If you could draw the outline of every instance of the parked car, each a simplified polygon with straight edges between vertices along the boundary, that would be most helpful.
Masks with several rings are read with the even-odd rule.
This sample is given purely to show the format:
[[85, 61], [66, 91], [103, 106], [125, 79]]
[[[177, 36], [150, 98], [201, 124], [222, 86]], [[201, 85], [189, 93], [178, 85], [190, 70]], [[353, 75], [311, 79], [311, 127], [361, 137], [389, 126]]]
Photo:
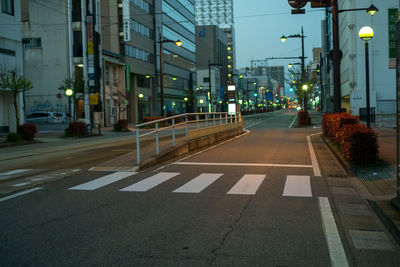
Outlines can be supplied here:
[[45, 111], [41, 112], [36, 112], [28, 113], [26, 116], [26, 122], [29, 123], [59, 123], [63, 122], [63, 117], [62, 113], [58, 112], [50, 112]]

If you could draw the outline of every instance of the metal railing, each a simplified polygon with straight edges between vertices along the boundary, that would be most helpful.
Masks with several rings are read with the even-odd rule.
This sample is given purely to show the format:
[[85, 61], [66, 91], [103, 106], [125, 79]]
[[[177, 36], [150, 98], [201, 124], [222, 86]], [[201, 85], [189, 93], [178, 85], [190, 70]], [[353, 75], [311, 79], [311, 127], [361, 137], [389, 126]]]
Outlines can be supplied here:
[[[137, 164], [139, 165], [141, 161], [140, 158], [140, 138], [151, 135], [154, 135], [155, 139], [155, 152], [158, 156], [160, 152], [160, 135], [163, 135], [167, 137], [172, 136], [172, 147], [176, 147], [176, 142], [177, 136], [184, 136], [184, 141], [189, 141], [189, 139], [193, 139], [190, 134], [197, 130], [232, 124], [240, 123], [242, 120], [240, 112], [238, 112], [232, 115], [225, 112], [216, 112], [212, 113], [186, 113], [173, 116], [140, 124], [136, 124], [136, 134], [137, 156]], [[196, 137], [200, 137], [198, 133]]]

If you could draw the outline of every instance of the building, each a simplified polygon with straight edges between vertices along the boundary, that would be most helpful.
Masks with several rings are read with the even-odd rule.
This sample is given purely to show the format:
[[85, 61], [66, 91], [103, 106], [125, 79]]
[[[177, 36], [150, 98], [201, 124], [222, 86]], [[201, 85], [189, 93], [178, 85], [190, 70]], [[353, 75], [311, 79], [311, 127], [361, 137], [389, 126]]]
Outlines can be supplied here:
[[[373, 4], [380, 9], [373, 17], [365, 12], [345, 12], [340, 15], [340, 48], [343, 53], [341, 65], [341, 83], [342, 107], [356, 115], [359, 115], [361, 109], [366, 107], [366, 83], [364, 43], [358, 36], [359, 30], [364, 26], [370, 26], [374, 29], [375, 35], [373, 39], [369, 41], [370, 65], [370, 107], [374, 109], [376, 113], [390, 114], [394, 114], [396, 110], [395, 80], [396, 76], [395, 66], [391, 64], [390, 54], [389, 27], [388, 23], [390, 14], [389, 9], [398, 9], [399, 5], [398, 0], [376, 1], [365, 1], [358, 0], [354, 1], [339, 1], [339, 9], [367, 8], [369, 4]], [[398, 18], [396, 15], [394, 21]]]
[[[195, 7], [194, 0], [181, 0], [177, 1], [169, 0], [155, 0], [154, 12], [155, 16], [155, 31], [157, 62], [157, 73], [160, 73], [160, 49], [162, 46], [163, 64], [163, 94], [164, 98], [163, 103], [164, 114], [176, 114], [185, 112], [187, 105], [184, 98], [190, 98], [196, 85], [196, 56], [195, 23]], [[161, 103], [160, 93], [162, 88], [159, 85], [158, 96], [153, 93], [153, 112], [160, 114], [161, 106], [157, 103]], [[183, 44], [179, 47], [173, 42], [179, 40]]]
[[[1, 0], [0, 21], [0, 67], [7, 70], [16, 68], [22, 76], [23, 73], [23, 55], [22, 36], [20, 23], [21, 19], [21, 8], [20, 1], [12, 0]], [[0, 132], [16, 132], [16, 120], [13, 95], [9, 89], [0, 89]], [[23, 93], [17, 98], [20, 117], [20, 123], [23, 123], [24, 119], [23, 104]]]
[[332, 16], [330, 12], [329, 13], [327, 8], [325, 14], [325, 19], [321, 21], [321, 35], [322, 51], [320, 61], [320, 87], [321, 95], [320, 93], [321, 103], [321, 107], [323, 111], [328, 112], [333, 112], [333, 63], [329, 56], [331, 51], [333, 47], [332, 40]]
[[[228, 58], [228, 41], [225, 32], [215, 25], [208, 25], [204, 26], [196, 26], [196, 52], [197, 64], [198, 86], [202, 86], [202, 90], [198, 91], [198, 99], [206, 99], [209, 105], [209, 98], [208, 94], [211, 90], [212, 102], [212, 108], [209, 110], [216, 111], [226, 111], [228, 76], [229, 71]], [[213, 74], [218, 75], [216, 78]]]
[[229, 70], [228, 71], [228, 77], [233, 79], [233, 76], [236, 72], [236, 49], [235, 40], [234, 21], [233, 0], [196, 0], [196, 25], [200, 26], [209, 25], [215, 25], [222, 29], [225, 33], [227, 37], [228, 51], [228, 61], [227, 62]]

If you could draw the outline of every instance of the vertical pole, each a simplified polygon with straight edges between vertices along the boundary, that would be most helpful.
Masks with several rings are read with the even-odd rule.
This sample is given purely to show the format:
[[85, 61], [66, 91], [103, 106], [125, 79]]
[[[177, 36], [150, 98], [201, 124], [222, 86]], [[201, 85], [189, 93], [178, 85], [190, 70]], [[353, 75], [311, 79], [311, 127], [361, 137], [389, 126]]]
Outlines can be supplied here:
[[225, 124], [228, 124], [228, 113], [225, 113]]
[[137, 153], [137, 163], [139, 166], [140, 162], [140, 131], [139, 127], [136, 126], [136, 137]]
[[173, 140], [172, 145], [175, 146], [175, 119], [172, 119], [172, 134]]
[[338, 0], [332, 0], [332, 16], [333, 38], [333, 60], [334, 66], [333, 70], [334, 78], [334, 94], [333, 99], [334, 109], [334, 113], [339, 113], [341, 110], [341, 84], [340, 69], [341, 57], [340, 53], [339, 30], [339, 11]]
[[89, 102], [88, 81], [88, 74], [87, 67], [88, 69], [87, 48], [87, 36], [86, 23], [87, 15], [86, 4], [86, 0], [81, 0], [81, 16], [82, 24], [81, 22], [82, 28], [82, 39], [83, 61], [83, 65], [84, 65], [83, 69], [84, 75], [84, 107], [85, 119], [91, 120], [90, 119], [90, 107]]
[[301, 67], [301, 73], [302, 71], [301, 78], [301, 83], [303, 84], [305, 81], [305, 63], [304, 46], [304, 35], [303, 28], [302, 26], [301, 33], [301, 44], [302, 50]]
[[214, 113], [213, 115], [213, 125], [215, 128], [216, 124], [216, 117]]
[[185, 133], [186, 141], [188, 141], [188, 116], [186, 116], [185, 119]]
[[366, 117], [367, 127], [370, 128], [370, 94], [369, 89], [370, 91], [369, 76], [369, 50], [368, 41], [365, 41], [365, 61], [366, 79]]
[[199, 115], [196, 115], [196, 129], [200, 128], [199, 127]]
[[161, 32], [160, 31], [159, 40], [160, 47], [159, 45], [160, 51], [160, 101], [161, 109], [160, 113], [163, 118], [164, 114], [164, 91], [163, 72], [163, 46]]
[[209, 74], [209, 112], [212, 112], [212, 103], [211, 98], [212, 100], [211, 87], [211, 66], [210, 57], [209, 60], [208, 64]]
[[159, 143], [158, 128], [158, 123], [156, 123], [155, 126], [156, 142], [156, 155], [159, 155]]

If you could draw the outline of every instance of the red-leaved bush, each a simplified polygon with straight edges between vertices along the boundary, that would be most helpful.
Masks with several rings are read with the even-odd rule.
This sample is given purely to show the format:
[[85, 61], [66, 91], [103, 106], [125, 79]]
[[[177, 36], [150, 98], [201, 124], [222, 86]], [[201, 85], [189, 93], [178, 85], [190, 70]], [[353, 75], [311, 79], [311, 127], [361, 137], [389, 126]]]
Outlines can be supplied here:
[[339, 130], [344, 124], [354, 124], [359, 123], [359, 119], [358, 116], [352, 116], [351, 114], [347, 113], [338, 113], [334, 114], [330, 113], [327, 113], [323, 115], [322, 125], [323, 133], [323, 134], [329, 138], [333, 141], [335, 141], [336, 134]]
[[346, 124], [342, 126], [336, 135], [336, 143], [339, 144], [344, 155], [348, 160], [358, 163], [370, 163], [376, 161], [378, 154], [378, 144], [377, 135], [374, 131], [363, 124], [359, 123], [355, 124]]
[[120, 119], [114, 126], [114, 130], [116, 131], [120, 131], [127, 130], [128, 128], [128, 120], [126, 119]]
[[68, 125], [70, 126], [66, 129], [65, 130], [65, 135], [70, 136], [74, 136], [85, 135], [88, 133], [88, 129], [86, 123], [82, 122], [72, 122]]
[[21, 135], [24, 140], [29, 140], [27, 141], [33, 140], [38, 130], [37, 126], [35, 124], [31, 124], [25, 123], [27, 124], [19, 125], [17, 128], [17, 133]]
[[300, 125], [310, 125], [308, 124], [309, 120], [310, 122], [312, 121], [308, 119], [309, 117], [309, 115], [307, 111], [303, 110], [299, 110], [297, 114], [297, 118], [299, 126]]

